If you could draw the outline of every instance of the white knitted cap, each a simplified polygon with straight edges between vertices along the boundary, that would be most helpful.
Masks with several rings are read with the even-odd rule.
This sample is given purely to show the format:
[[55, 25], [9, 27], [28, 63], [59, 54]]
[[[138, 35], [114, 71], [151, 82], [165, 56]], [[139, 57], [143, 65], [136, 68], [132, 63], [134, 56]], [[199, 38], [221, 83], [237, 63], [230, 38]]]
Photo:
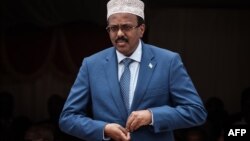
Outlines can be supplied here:
[[140, 0], [110, 0], [107, 4], [107, 19], [108, 19], [110, 15], [117, 13], [129, 13], [140, 16], [140, 17], [144, 19], [144, 3]]

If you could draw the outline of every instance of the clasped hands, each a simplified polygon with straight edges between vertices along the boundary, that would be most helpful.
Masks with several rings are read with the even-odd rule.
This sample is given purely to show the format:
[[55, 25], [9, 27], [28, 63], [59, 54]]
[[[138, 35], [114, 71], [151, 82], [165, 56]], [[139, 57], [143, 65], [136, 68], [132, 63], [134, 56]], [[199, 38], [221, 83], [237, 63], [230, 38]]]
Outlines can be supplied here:
[[116, 123], [111, 123], [106, 125], [104, 129], [105, 136], [111, 138], [116, 141], [130, 141], [130, 132], [132, 132], [136, 130], [142, 126], [149, 125], [152, 121], [152, 116], [150, 111], [148, 110], [142, 110], [138, 111], [133, 111], [128, 118], [126, 125], [126, 127], [122, 127], [122, 126]]

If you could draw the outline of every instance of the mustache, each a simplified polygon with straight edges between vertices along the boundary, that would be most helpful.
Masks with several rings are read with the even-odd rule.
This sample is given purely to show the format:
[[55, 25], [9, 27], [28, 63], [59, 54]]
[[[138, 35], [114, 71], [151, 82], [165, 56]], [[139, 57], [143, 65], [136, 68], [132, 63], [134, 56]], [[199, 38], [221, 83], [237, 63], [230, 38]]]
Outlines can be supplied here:
[[122, 36], [123, 37], [118, 37], [115, 41], [116, 43], [120, 41], [128, 42], [128, 39]]

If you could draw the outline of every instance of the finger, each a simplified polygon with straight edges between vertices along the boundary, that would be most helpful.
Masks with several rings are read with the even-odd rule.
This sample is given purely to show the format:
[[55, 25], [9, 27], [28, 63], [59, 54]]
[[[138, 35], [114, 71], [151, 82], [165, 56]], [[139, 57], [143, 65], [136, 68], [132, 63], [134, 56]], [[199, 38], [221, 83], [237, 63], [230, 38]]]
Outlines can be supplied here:
[[137, 122], [138, 123], [134, 125], [132, 130], [134, 131], [141, 127], [142, 126], [144, 126], [142, 124]]
[[120, 135], [119, 139], [123, 141], [129, 141], [130, 137], [129, 131], [128, 133], [127, 130], [125, 128], [121, 127], [119, 127], [120, 131]]
[[129, 131], [130, 130], [132, 132], [136, 130], [138, 127], [139, 125], [140, 127], [140, 120], [139, 122], [138, 118], [134, 118], [134, 119], [130, 125]]
[[132, 122], [133, 122], [135, 117], [134, 118], [134, 113], [136, 112], [132, 112], [127, 121], [126, 126], [126, 130], [127, 128], [130, 132], [130, 126]]
[[123, 141], [127, 141], [127, 135], [126, 135], [123, 133], [121, 133], [119, 139], [119, 140]]
[[124, 128], [120, 126], [119, 128], [122, 132], [123, 134], [127, 135], [128, 133], [128, 131]]
[[130, 141], [131, 139], [130, 133], [128, 131], [126, 138], [127, 141]]
[[136, 117], [137, 112], [132, 112], [129, 117], [127, 122], [126, 129], [128, 129], [128, 131], [133, 131], [132, 128], [134, 127], [130, 127], [134, 124], [136, 123], [134, 123], [136, 120], [137, 115]]
[[128, 131], [127, 135], [125, 135], [123, 134], [120, 139], [122, 140], [120, 141], [130, 141], [131, 140], [130, 133]]

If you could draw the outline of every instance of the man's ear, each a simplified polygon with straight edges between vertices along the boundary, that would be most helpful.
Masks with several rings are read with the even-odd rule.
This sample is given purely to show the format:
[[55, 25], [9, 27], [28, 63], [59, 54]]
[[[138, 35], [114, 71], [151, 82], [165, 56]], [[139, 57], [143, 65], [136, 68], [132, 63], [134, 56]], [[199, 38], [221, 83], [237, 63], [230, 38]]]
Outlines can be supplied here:
[[140, 34], [141, 34], [140, 37], [142, 38], [146, 29], [144, 28], [146, 28], [145, 24], [143, 24], [139, 26]]

